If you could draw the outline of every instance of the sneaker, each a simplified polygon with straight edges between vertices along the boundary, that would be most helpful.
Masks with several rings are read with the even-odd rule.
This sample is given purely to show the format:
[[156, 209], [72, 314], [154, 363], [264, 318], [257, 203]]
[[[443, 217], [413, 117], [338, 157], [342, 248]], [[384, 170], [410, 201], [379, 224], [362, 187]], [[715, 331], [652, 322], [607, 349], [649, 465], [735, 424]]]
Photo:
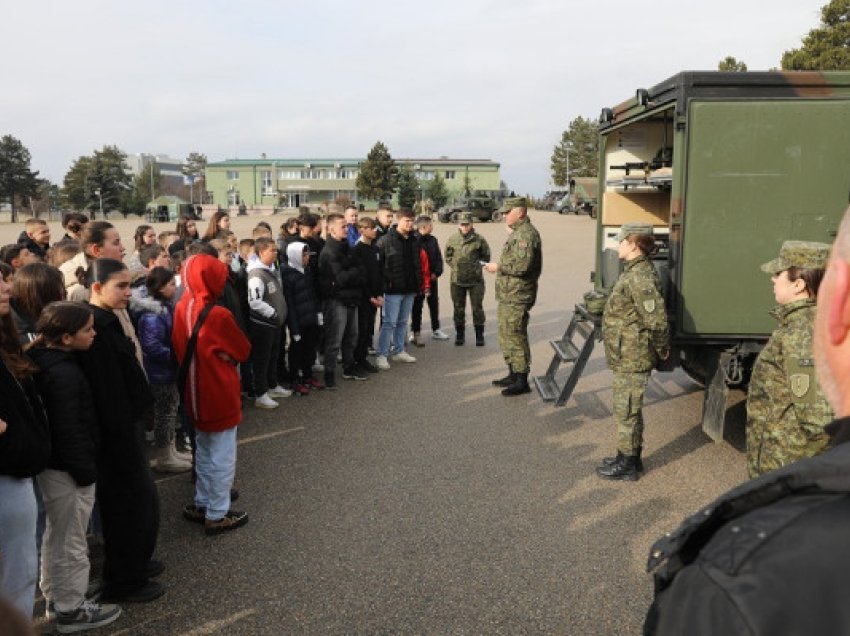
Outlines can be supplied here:
[[300, 396], [305, 396], [310, 394], [310, 388], [306, 384], [296, 383], [293, 386], [293, 394]]
[[407, 342], [410, 343], [414, 342], [416, 334], [414, 332], [410, 332], [408, 335]]
[[377, 354], [377, 351], [372, 347], [370, 345], [367, 350], [367, 355], [374, 356], [378, 355]]
[[337, 390], [338, 386], [335, 381], [335, 377], [327, 375], [325, 377], [324, 385], [327, 390]]
[[271, 398], [268, 393], [264, 393], [264, 394], [257, 398], [256, 398], [254, 403], [255, 407], [263, 409], [274, 409], [279, 407], [279, 403], [272, 399]]
[[343, 369], [343, 379], [364, 380], [368, 380], [368, 375], [359, 368], [355, 366], [347, 369]]
[[391, 368], [389, 364], [386, 356], [378, 355], [376, 358], [375, 366], [380, 370], [388, 370]]
[[401, 351], [401, 352], [397, 354], [392, 357], [393, 361], [403, 362], [408, 363], [416, 363], [416, 358], [405, 351]]
[[449, 336], [439, 329], [438, 329], [434, 331], [433, 330], [432, 338], [436, 340], [448, 340]]
[[325, 384], [322, 381], [311, 378], [304, 383], [311, 389], [314, 390], [321, 390], [325, 388]]
[[248, 514], [244, 512], [229, 510], [222, 519], [214, 521], [210, 520], [205, 520], [205, 535], [210, 536], [219, 534], [233, 530], [245, 525], [248, 521]]
[[278, 385], [268, 390], [268, 395], [273, 398], [284, 398], [292, 396], [292, 390], [286, 388], [280, 385]]
[[425, 344], [422, 340], [419, 332], [414, 332], [411, 339], [408, 341], [413, 343], [416, 347], [420, 347], [420, 348], [425, 346]]
[[121, 607], [111, 604], [100, 604], [89, 600], [85, 600], [76, 610], [69, 612], [56, 612], [56, 628], [59, 633], [66, 634], [92, 629], [107, 625], [116, 620], [121, 614]]
[[378, 368], [373, 364], [369, 361], [365, 359], [359, 360], [356, 364], [359, 368], [368, 373], [378, 373]]
[[193, 504], [187, 504], [183, 509], [182, 514], [184, 519], [196, 523], [205, 523], [205, 518], [206, 508], [204, 507]]

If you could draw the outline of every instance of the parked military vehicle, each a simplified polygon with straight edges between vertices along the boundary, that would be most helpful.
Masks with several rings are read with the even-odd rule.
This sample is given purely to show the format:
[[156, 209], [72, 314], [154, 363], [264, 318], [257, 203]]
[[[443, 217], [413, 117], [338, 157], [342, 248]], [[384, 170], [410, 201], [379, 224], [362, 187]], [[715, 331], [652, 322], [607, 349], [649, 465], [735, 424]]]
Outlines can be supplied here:
[[587, 214], [592, 218], [596, 218], [597, 208], [598, 179], [595, 177], [576, 177], [570, 180], [570, 188], [561, 199], [556, 202], [554, 209], [561, 214], [577, 214], [582, 213]]
[[[758, 266], [772, 259], [785, 239], [808, 240], [831, 243], [847, 205], [850, 182], [850, 72], [683, 72], [649, 89], [638, 89], [633, 98], [617, 106], [603, 109], [599, 121], [600, 147], [595, 271], [591, 275], [595, 292], [577, 306], [562, 340], [552, 342], [555, 355], [546, 375], [535, 378], [540, 395], [560, 406], [566, 402], [600, 333], [600, 300], [613, 286], [621, 271], [615, 238], [622, 224], [639, 221], [653, 224], [659, 251], [653, 260], [662, 280], [674, 347], [668, 370], [678, 365], [706, 386], [702, 422], [703, 430], [715, 440], [722, 440], [728, 386], [746, 386], [753, 362], [776, 324], [767, 312], [774, 304], [770, 281]], [[572, 363], [571, 372], [563, 385], [555, 376], [562, 363]]]
[[440, 210], [437, 214], [438, 220], [444, 223], [456, 223], [459, 215], [463, 212], [467, 212], [471, 214], [474, 221], [478, 222], [491, 221], [498, 222], [502, 220], [503, 215], [497, 203], [490, 196], [477, 195], [460, 199], [448, 206]]

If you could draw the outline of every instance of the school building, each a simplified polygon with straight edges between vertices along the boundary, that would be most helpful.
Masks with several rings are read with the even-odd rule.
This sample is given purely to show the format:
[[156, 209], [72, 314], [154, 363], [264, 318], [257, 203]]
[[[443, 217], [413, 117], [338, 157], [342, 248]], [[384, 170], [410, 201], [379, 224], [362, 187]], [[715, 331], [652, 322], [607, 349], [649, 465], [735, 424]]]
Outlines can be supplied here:
[[[328, 203], [342, 197], [373, 207], [377, 202], [361, 200], [356, 187], [356, 179], [364, 159], [262, 159], [235, 159], [207, 164], [205, 174], [207, 202], [226, 208], [234, 206], [286, 208], [296, 208], [303, 205]], [[461, 192], [467, 180], [472, 190], [498, 194], [502, 186], [499, 163], [489, 160], [461, 160], [442, 157], [438, 159], [395, 159], [396, 163], [409, 165], [419, 180], [424, 183], [434, 178], [437, 173], [446, 181], [447, 190], [456, 195]]]

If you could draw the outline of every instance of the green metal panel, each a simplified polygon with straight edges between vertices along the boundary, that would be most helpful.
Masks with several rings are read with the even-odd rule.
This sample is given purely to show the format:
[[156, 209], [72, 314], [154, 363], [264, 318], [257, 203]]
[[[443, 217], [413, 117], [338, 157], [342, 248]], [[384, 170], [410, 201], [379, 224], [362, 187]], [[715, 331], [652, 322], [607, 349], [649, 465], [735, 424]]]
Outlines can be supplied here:
[[784, 239], [813, 240], [830, 243], [847, 204], [850, 185], [850, 100], [810, 100], [694, 101], [689, 104], [686, 180], [683, 204], [682, 255], [678, 279], [681, 302], [678, 308], [677, 323], [679, 335], [732, 335], [751, 336], [768, 334], [776, 325], [767, 312], [774, 304], [770, 279], [758, 266], [774, 257]]

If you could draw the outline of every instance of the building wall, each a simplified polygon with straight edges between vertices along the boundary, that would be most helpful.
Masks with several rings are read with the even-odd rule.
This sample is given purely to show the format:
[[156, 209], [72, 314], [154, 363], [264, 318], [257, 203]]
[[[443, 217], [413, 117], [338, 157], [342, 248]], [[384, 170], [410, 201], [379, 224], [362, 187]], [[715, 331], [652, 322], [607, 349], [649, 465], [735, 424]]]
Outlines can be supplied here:
[[[248, 206], [259, 205], [271, 205], [277, 207], [294, 207], [298, 205], [325, 203], [343, 195], [366, 205], [377, 203], [360, 199], [356, 189], [356, 179], [362, 159], [279, 159], [275, 160], [259, 159], [255, 160], [233, 160], [207, 164], [205, 175], [206, 190], [211, 194], [212, 202], [223, 207], [243, 203]], [[438, 171], [445, 178], [447, 187], [451, 192], [459, 193], [463, 187], [465, 175], [469, 174], [472, 189], [497, 193], [501, 187], [500, 164], [487, 160], [455, 160], [442, 158], [437, 160], [421, 159], [400, 159], [396, 162], [409, 164], [421, 181], [429, 181]]]

